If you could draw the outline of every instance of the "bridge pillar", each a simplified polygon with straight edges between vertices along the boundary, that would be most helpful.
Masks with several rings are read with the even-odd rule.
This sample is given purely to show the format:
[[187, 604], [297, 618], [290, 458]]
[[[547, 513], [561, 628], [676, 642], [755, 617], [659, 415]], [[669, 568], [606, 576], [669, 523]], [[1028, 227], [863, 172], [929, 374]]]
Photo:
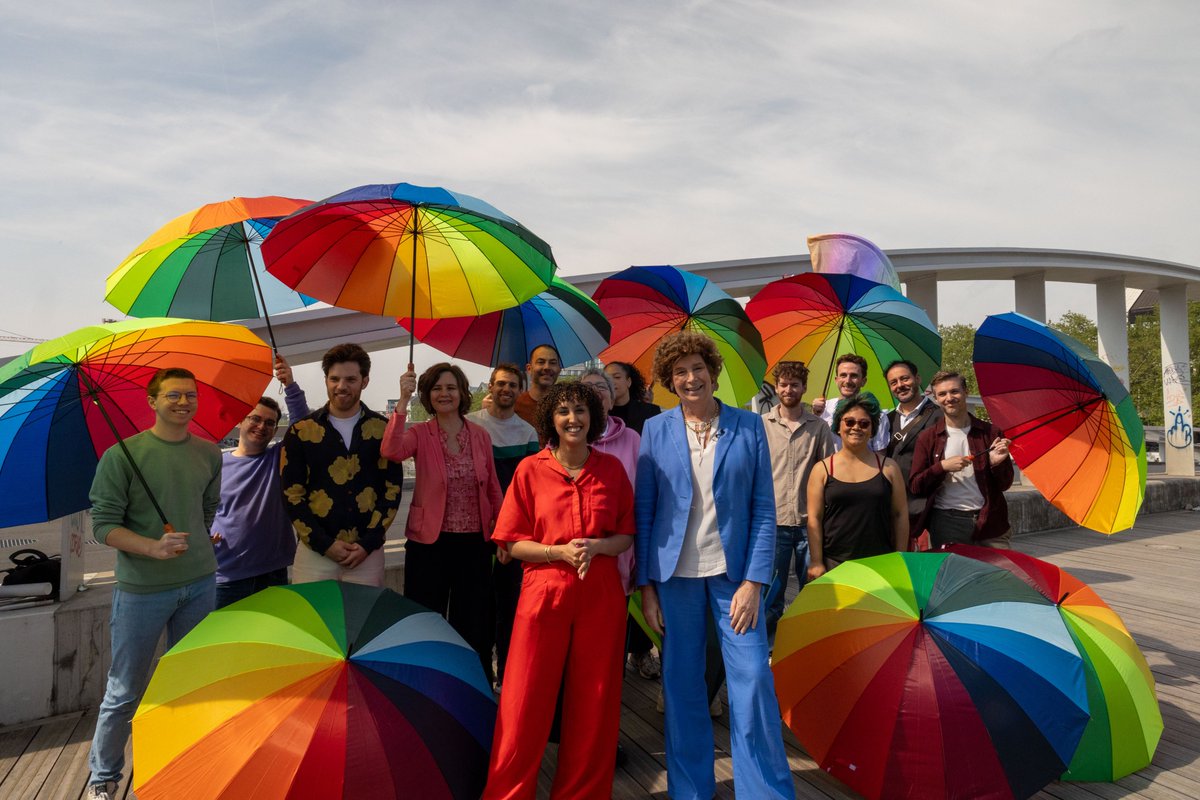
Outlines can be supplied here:
[[1195, 475], [1191, 399], [1188, 312], [1185, 284], [1178, 284], [1159, 288], [1161, 355], [1163, 385], [1165, 457], [1166, 473], [1170, 475]]
[[924, 310], [935, 327], [938, 325], [938, 283], [936, 274], [920, 277], [904, 279], [905, 296]]
[[1124, 276], [1096, 281], [1096, 289], [1098, 348], [1098, 354], [1114, 371], [1128, 389], [1129, 384], [1128, 367], [1128, 323], [1125, 293]]
[[1015, 311], [1042, 323], [1047, 322], [1046, 311], [1046, 299], [1045, 276], [1044, 272], [1039, 271], [1020, 275], [1014, 279], [1015, 297]]

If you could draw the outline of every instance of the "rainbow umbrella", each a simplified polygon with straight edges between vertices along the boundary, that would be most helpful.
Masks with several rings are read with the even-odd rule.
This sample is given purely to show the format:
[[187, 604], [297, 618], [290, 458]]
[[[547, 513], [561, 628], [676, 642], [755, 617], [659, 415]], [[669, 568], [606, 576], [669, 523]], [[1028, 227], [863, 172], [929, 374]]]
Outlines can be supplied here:
[[850, 274], [889, 286], [900, 292], [900, 283], [897, 272], [887, 255], [873, 243], [860, 236], [844, 233], [833, 233], [811, 236], [807, 240], [813, 272], [829, 274]]
[[837, 397], [833, 367], [838, 356], [850, 352], [864, 357], [868, 363], [867, 380], [863, 389], [885, 399], [890, 395], [883, 371], [890, 362], [903, 359], [913, 362], [921, 375], [932, 376], [941, 362], [941, 337], [925, 312], [894, 289], [853, 275], [805, 273], [777, 280], [764, 287], [747, 304], [746, 311], [762, 334], [768, 367], [784, 360], [804, 361], [813, 372], [805, 398]]
[[495, 703], [476, 653], [435, 613], [386, 589], [327, 581], [268, 589], [211, 614], [161, 658], [133, 722], [134, 773], [138, 798], [240, 798], [301, 800], [339, 798], [478, 798], [483, 789], [495, 718]]
[[1075, 781], [1113, 781], [1150, 765], [1164, 726], [1155, 693], [1155, 683], [1147, 662], [1118, 615], [1086, 584], [1055, 565], [1015, 551], [956, 544], [947, 549], [952, 553], [979, 560], [1013, 573], [1055, 604], [1083, 659], [1091, 717], [1063, 779]]
[[273, 196], [261, 197], [235, 197], [230, 200], [201, 206], [167, 223], [138, 246], [106, 279], [106, 300], [116, 308], [135, 317], [179, 317], [220, 321], [265, 318], [274, 350], [275, 345], [269, 315], [304, 307], [317, 301], [293, 291], [265, 272], [260, 251], [262, 242], [278, 220], [308, 205], [311, 201]]
[[867, 798], [1026, 798], [1059, 776], [1070, 762], [1089, 718], [1082, 660], [1056, 606], [1012, 573], [973, 559], [941, 552], [891, 554], [849, 561], [808, 584], [778, 623], [772, 668], [784, 720], [820, 766]]
[[1132, 527], [1143, 500], [1147, 472], [1144, 430], [1130, 394], [1111, 368], [1081, 342], [1022, 315], [1009, 313], [988, 316], [975, 334], [973, 357], [980, 393], [992, 420], [1014, 441], [1009, 449], [1016, 463], [1039, 491], [1057, 508], [1079, 525], [1108, 534]]
[[555, 276], [547, 290], [516, 307], [479, 316], [429, 320], [401, 318], [397, 321], [423, 343], [454, 357], [490, 367], [506, 361], [523, 366], [534, 347], [548, 343], [558, 349], [563, 366], [571, 366], [595, 358], [608, 343], [611, 327], [593, 300], [567, 282]]
[[294, 289], [336, 306], [384, 316], [426, 319], [475, 316], [516, 306], [546, 289], [556, 268], [550, 247], [512, 218], [482, 200], [438, 187], [423, 187], [402, 183], [361, 186], [329, 197], [281, 221], [262, 244], [267, 270]]
[[[748, 402], [758, 391], [766, 370], [762, 339], [740, 304], [709, 280], [672, 266], [635, 266], [606, 278], [592, 296], [612, 325], [611, 345], [599, 355], [604, 362], [620, 361], [633, 364], [644, 374], [650, 374], [655, 350], [664, 337], [686, 329], [705, 334], [715, 342], [725, 362], [715, 395], [729, 405], [740, 406]], [[677, 405], [678, 399], [662, 387], [655, 387], [655, 403], [666, 406]]]
[[272, 376], [272, 359], [268, 346], [244, 327], [227, 323], [166, 319], [141, 319], [88, 327], [37, 346], [0, 368], [0, 497], [0, 527], [34, 523], [60, 517], [89, 507], [88, 493], [99, 457], [113, 444], [152, 425], [154, 413], [147, 402], [147, 386], [158, 368], [182, 366], [195, 374], [199, 389], [199, 406], [191, 425], [194, 433], [216, 442], [228, 434], [257, 403]]

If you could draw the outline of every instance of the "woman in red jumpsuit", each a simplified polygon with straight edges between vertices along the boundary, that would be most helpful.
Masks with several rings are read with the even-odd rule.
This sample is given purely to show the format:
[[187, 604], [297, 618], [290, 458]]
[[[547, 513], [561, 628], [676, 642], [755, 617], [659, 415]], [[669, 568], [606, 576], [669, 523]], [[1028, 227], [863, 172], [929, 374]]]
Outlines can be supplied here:
[[485, 800], [533, 798], [560, 685], [564, 687], [562, 734], [551, 798], [610, 798], [619, 725], [626, 605], [615, 557], [631, 546], [634, 531], [632, 487], [620, 460], [587, 446], [604, 432], [607, 421], [599, 398], [591, 388], [575, 382], [554, 385], [539, 403], [535, 427], [549, 446], [519, 464], [500, 512], [493, 538], [526, 564], [499, 705]]

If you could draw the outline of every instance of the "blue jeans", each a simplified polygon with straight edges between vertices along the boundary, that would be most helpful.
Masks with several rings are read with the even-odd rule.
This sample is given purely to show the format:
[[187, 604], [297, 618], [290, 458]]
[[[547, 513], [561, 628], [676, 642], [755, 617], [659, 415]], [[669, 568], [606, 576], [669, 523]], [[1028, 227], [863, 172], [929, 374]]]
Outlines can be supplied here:
[[286, 566], [276, 570], [258, 575], [216, 584], [216, 608], [223, 608], [269, 587], [288, 585], [288, 572]]
[[794, 561], [794, 568], [800, 590], [804, 587], [807, 579], [809, 548], [806, 526], [777, 525], [775, 557], [771, 584], [768, 591], [768, 605], [766, 615], [766, 627], [768, 638], [773, 642], [777, 625], [785, 610], [785, 598], [789, 576]]
[[110, 622], [112, 661], [89, 756], [90, 784], [121, 780], [125, 747], [130, 734], [131, 722], [149, 680], [159, 639], [165, 628], [167, 635], [167, 648], [172, 647], [215, 607], [215, 576], [210, 575], [182, 587], [143, 595], [114, 589]]

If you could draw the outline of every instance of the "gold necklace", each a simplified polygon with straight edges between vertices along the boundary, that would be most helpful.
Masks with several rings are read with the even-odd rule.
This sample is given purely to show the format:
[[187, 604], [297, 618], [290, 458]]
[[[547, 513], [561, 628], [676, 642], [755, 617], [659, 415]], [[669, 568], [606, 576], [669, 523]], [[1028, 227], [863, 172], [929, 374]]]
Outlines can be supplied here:
[[588, 452], [579, 464], [573, 466], [568, 464], [560, 458], [557, 448], [551, 451], [555, 459], [562, 467], [568, 471], [577, 471], [582, 469], [590, 456], [590, 449]]

